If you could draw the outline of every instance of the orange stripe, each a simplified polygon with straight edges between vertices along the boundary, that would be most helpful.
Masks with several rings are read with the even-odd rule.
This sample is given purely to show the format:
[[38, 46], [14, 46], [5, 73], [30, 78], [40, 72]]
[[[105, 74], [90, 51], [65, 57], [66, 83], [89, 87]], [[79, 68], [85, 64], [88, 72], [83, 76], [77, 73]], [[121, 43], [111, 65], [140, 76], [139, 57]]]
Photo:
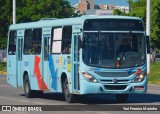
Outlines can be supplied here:
[[[42, 77], [39, 66], [40, 60], [41, 60], [39, 56], [38, 58], [37, 54], [35, 57], [34, 70], [34, 74], [37, 78], [38, 84], [40, 90], [44, 89], [48, 89], [47, 85], [46, 84], [42, 79]], [[44, 86], [42, 88], [42, 82]]]

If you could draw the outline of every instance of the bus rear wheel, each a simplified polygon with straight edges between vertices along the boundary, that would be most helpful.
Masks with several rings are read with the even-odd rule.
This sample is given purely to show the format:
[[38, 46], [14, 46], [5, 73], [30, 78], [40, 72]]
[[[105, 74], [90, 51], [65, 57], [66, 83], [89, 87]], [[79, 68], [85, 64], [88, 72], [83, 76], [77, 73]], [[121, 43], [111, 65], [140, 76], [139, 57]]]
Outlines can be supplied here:
[[121, 103], [126, 102], [127, 102], [128, 98], [129, 95], [127, 94], [116, 94], [116, 100]]
[[30, 87], [30, 84], [28, 76], [26, 73], [24, 80], [24, 92], [26, 97], [29, 98], [33, 97], [33, 92]]
[[71, 92], [70, 94], [69, 86], [67, 78], [66, 78], [64, 82], [63, 83], [63, 91], [65, 99], [67, 103], [73, 103], [75, 100], [75, 94], [74, 96]]

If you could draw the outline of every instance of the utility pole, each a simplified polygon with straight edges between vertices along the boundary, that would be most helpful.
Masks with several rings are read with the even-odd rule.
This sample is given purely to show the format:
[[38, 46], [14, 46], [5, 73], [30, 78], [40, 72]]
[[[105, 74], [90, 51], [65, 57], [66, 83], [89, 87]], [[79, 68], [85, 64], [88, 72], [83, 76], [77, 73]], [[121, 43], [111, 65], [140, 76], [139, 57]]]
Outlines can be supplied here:
[[[146, 17], [146, 35], [149, 36], [150, 39], [151, 29], [150, 31], [151, 26], [150, 28], [151, 21], [150, 16], [151, 12], [150, 14], [151, 9], [151, 5], [150, 0], [147, 0], [147, 3], [146, 7], [147, 5], [146, 10], [147, 10]], [[150, 54], [147, 54], [147, 73], [150, 73]]]
[[16, 24], [16, 0], [13, 0], [13, 24]]

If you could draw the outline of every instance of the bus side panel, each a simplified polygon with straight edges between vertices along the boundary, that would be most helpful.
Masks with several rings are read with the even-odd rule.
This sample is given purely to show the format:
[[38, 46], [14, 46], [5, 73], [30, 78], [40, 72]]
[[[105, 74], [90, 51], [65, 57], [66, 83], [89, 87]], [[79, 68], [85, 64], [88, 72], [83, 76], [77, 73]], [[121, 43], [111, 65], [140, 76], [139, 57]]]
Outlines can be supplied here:
[[49, 56], [49, 68], [51, 76], [50, 84], [51, 88], [51, 91], [56, 92], [57, 92], [57, 79], [59, 68], [59, 55], [52, 55], [54, 56], [50, 55]]
[[7, 58], [7, 82], [14, 87], [17, 87], [17, 83], [18, 85], [17, 81], [16, 68], [17, 68], [16, 65], [16, 55], [8, 55]]
[[[68, 62], [67, 58], [68, 60], [68, 55], [50, 55], [49, 58], [49, 67], [52, 81], [51, 79], [50, 82], [49, 82], [51, 86], [51, 91], [56, 92], [62, 92], [62, 86], [61, 79], [62, 73], [65, 73], [69, 82], [71, 82], [71, 75], [70, 71], [71, 73], [70, 68], [71, 70], [70, 65], [70, 60], [68, 64], [67, 60]], [[71, 84], [73, 83], [70, 83], [69, 87], [70, 88], [70, 92], [72, 92], [72, 88]]]
[[[40, 64], [36, 63], [36, 57], [39, 57], [36, 55], [30, 55], [30, 77], [29, 75], [30, 81], [30, 85], [32, 90], [40, 90], [41, 85], [42, 87], [42, 82], [41, 84], [39, 80], [43, 77], [40, 77], [41, 71], [39, 74], [40, 68]], [[35, 70], [38, 69], [37, 71]]]
[[[23, 76], [26, 71], [30, 80], [30, 66], [31, 66], [31, 62], [30, 62], [30, 55], [23, 55]], [[22, 80], [22, 81], [24, 81]], [[24, 82], [23, 83], [24, 83]]]
[[[62, 68], [62, 72], [65, 72], [66, 73], [69, 85], [69, 89], [72, 94], [73, 91], [73, 86], [74, 88], [73, 84], [74, 85], [72, 78], [74, 77], [71, 75], [71, 55], [63, 55], [62, 62], [63, 63]], [[61, 87], [61, 86], [62, 85], [58, 86]]]

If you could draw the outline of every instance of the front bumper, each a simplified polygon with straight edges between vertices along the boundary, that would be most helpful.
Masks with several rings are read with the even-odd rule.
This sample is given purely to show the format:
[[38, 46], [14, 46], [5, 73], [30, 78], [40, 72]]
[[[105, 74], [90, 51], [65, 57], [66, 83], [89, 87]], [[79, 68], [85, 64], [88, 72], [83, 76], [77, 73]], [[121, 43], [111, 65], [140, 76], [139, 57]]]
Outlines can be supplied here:
[[[80, 94], [123, 94], [138, 93], [143, 93], [147, 92], [147, 79], [145, 76], [145, 78], [142, 82], [136, 83], [131, 83], [117, 84], [119, 83], [115, 84], [111, 84], [97, 83], [93, 83], [89, 82], [84, 79], [85, 80], [80, 80], [80, 84], [81, 86], [80, 90]], [[135, 87], [143, 87], [143, 89], [137, 90], [135, 90]]]

